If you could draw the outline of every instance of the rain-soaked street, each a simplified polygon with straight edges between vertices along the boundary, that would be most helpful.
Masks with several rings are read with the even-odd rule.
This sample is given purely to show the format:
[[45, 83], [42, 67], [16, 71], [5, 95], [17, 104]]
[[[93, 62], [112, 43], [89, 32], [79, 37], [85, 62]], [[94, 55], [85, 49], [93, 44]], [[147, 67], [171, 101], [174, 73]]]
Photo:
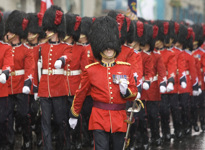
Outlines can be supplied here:
[[[201, 129], [200, 132], [196, 132], [193, 130], [192, 129], [192, 134], [188, 136], [184, 137], [183, 137], [181, 141], [175, 141], [172, 137], [171, 142], [163, 143], [161, 146], [157, 147], [151, 145], [149, 149], [150, 150], [205, 150], [205, 132], [201, 132]], [[20, 135], [16, 135], [16, 139], [15, 150], [20, 150], [21, 148], [21, 137]], [[33, 144], [33, 150], [43, 150], [43, 148], [41, 147], [39, 148], [34, 145], [36, 144]], [[93, 150], [93, 148], [83, 148], [83, 150]], [[34, 142], [32, 143], [35, 143], [35, 134], [34, 137]], [[173, 127], [172, 129], [172, 134], [173, 132]], [[140, 148], [139, 150], [141, 150]], [[171, 125], [172, 127], [172, 124]]]

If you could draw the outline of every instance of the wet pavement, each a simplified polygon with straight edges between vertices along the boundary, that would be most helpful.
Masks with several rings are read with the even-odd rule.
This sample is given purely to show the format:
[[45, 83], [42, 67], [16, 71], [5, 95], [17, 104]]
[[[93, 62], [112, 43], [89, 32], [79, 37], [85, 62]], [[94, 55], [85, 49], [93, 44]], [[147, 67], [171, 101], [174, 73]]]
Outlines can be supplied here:
[[[188, 136], [184, 137], [183, 137], [181, 141], [176, 141], [173, 139], [171, 139], [171, 142], [164, 143], [160, 146], [158, 147], [150, 146], [149, 150], [205, 150], [205, 132], [196, 132], [193, 130], [192, 129], [192, 134]], [[21, 150], [21, 147], [22, 139], [20, 135], [16, 135], [16, 139], [15, 150]], [[39, 147], [35, 146], [35, 134], [33, 138], [34, 139], [33, 150], [43, 150], [43, 148], [42, 147], [38, 148]], [[93, 148], [83, 148], [83, 150], [93, 150]], [[173, 130], [172, 128], [172, 132], [173, 134]]]

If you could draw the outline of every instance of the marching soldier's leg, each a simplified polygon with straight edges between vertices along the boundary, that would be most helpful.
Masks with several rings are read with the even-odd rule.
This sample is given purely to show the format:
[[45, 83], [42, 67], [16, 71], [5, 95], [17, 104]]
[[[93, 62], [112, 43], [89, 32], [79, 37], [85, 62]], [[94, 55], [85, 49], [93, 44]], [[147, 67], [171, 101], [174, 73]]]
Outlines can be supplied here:
[[174, 127], [174, 131], [176, 138], [181, 138], [182, 136], [181, 128], [182, 124], [181, 117], [181, 111], [179, 107], [180, 107], [179, 105], [178, 94], [170, 94], [168, 95], [169, 99], [169, 100], [171, 111], [173, 122]]
[[197, 121], [198, 123], [198, 96], [191, 96], [191, 114], [190, 112], [191, 116], [191, 124], [193, 127], [195, 131], [195, 132], [199, 132], [199, 127]]
[[161, 145], [162, 142], [161, 141], [159, 130], [159, 102], [157, 101], [148, 101], [146, 106], [147, 106], [148, 122], [150, 126], [151, 133], [151, 137], [153, 144], [155, 144], [157, 146]]
[[204, 94], [205, 94], [204, 91], [198, 96], [199, 102], [199, 119], [202, 131], [205, 131], [205, 113], [204, 115], [205, 111], [204, 109], [205, 109]]
[[54, 121], [56, 122], [57, 126], [57, 134], [56, 149], [63, 150], [68, 150], [70, 149], [70, 145], [69, 140], [70, 142], [69, 135], [68, 118], [68, 110], [67, 106], [68, 106], [67, 100], [67, 96], [61, 96], [63, 97], [58, 97], [52, 98], [53, 104], [53, 109]]
[[43, 138], [43, 149], [46, 150], [52, 150], [51, 132], [51, 118], [52, 108], [52, 104], [51, 99], [47, 98], [40, 98], [41, 109], [42, 111], [41, 122], [41, 126]]
[[29, 95], [27, 94], [17, 94], [17, 113], [19, 116], [20, 121], [21, 123], [23, 134], [23, 148], [26, 149], [31, 149], [32, 146], [31, 141], [31, 132], [30, 123], [29, 106]]
[[170, 130], [169, 121], [170, 123], [170, 107], [168, 99], [168, 96], [166, 94], [162, 94], [161, 97], [160, 106], [159, 110], [161, 118], [161, 124], [163, 139], [166, 141], [170, 141], [171, 137]]

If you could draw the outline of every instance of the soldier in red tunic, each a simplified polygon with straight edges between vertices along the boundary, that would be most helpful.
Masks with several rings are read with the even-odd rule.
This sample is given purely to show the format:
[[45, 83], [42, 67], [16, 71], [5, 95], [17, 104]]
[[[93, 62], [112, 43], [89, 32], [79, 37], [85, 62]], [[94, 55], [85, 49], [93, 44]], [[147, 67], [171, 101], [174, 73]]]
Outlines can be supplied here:
[[30, 107], [31, 123], [31, 127], [33, 131], [35, 131], [37, 138], [37, 146], [41, 146], [42, 144], [41, 128], [41, 124], [40, 119], [41, 121], [40, 114], [36, 114], [38, 113], [40, 108], [38, 94], [38, 85], [39, 81], [38, 70], [39, 65], [38, 67], [39, 54], [41, 51], [41, 45], [39, 44], [39, 40], [43, 38], [45, 33], [43, 32], [42, 25], [43, 16], [41, 13], [35, 14], [37, 13], [29, 13], [28, 15], [28, 19], [29, 21], [27, 31], [28, 29], [28, 38], [27, 36], [28, 45], [33, 52], [34, 62], [35, 68], [34, 72], [33, 83], [30, 94]]
[[100, 61], [87, 66], [82, 75], [82, 78], [80, 86], [75, 95], [75, 97], [71, 108], [71, 112], [69, 122], [71, 127], [75, 128], [77, 121], [76, 117], [78, 117], [80, 113], [84, 100], [87, 94], [87, 92], [91, 87], [91, 95], [94, 101], [89, 123], [89, 130], [93, 130], [95, 149], [109, 149], [109, 140], [113, 141], [112, 142], [113, 150], [118, 150], [123, 148], [124, 139], [125, 133], [127, 129], [127, 124], [125, 121], [127, 117], [125, 109], [127, 100], [134, 100], [137, 94], [137, 90], [133, 76], [133, 72], [129, 63], [119, 61], [115, 61], [115, 58], [119, 53], [121, 49], [121, 46], [119, 38], [118, 26], [115, 20], [114, 20], [108, 16], [97, 18], [91, 28], [90, 37], [90, 42], [95, 58]]
[[52, 114], [56, 125], [56, 132], [57, 138], [56, 145], [55, 149], [69, 149], [69, 127], [67, 122], [68, 116], [68, 103], [67, 99], [68, 91], [65, 79], [64, 72], [64, 68], [71, 60], [72, 55], [71, 48], [67, 44], [61, 43], [65, 36], [66, 27], [65, 24], [65, 20], [63, 12], [61, 8], [57, 6], [51, 6], [45, 13], [43, 19], [43, 24], [42, 22], [43, 29], [46, 33], [47, 37], [49, 41], [41, 45], [42, 67], [42, 74], [39, 85], [38, 91], [38, 95], [40, 98], [40, 103], [42, 111], [41, 122], [41, 126], [43, 137], [43, 145], [45, 150], [52, 150], [51, 131], [51, 120]]
[[32, 148], [31, 147], [31, 133], [28, 112], [29, 114], [29, 95], [32, 83], [33, 76], [34, 72], [34, 63], [32, 50], [31, 50], [25, 45], [21, 43], [21, 39], [26, 39], [27, 35], [26, 29], [27, 27], [28, 21], [26, 18], [26, 14], [17, 10], [14, 10], [9, 16], [6, 22], [5, 31], [8, 42], [12, 45], [12, 54], [14, 61], [14, 66], [10, 75], [8, 84], [9, 92], [9, 126], [9, 132], [8, 137], [11, 148], [12, 150], [15, 143], [14, 142], [14, 132], [13, 130], [14, 116], [13, 116], [15, 105], [17, 106], [16, 120], [21, 127], [22, 127], [23, 133], [23, 148], [28, 149]]
[[3, 42], [4, 24], [3, 19], [1, 14], [0, 16], [0, 55], [0, 94], [0, 112], [1, 110], [0, 117], [0, 149], [9, 149], [8, 146], [6, 134], [8, 133], [7, 123], [8, 113], [8, 86], [7, 81], [9, 77], [9, 73], [11, 72], [11, 68], [13, 68], [14, 62], [13, 64], [12, 51], [11, 53], [12, 48], [11, 46]]
[[194, 117], [193, 122], [194, 128], [196, 131], [200, 131], [199, 130], [197, 123], [197, 119], [199, 116], [199, 119], [201, 127], [202, 130], [205, 131], [205, 116], [204, 112], [205, 108], [204, 106], [205, 104], [204, 99], [205, 81], [205, 50], [201, 48], [202, 43], [203, 45], [204, 39], [203, 35], [205, 31], [202, 30], [204, 29], [201, 24], [196, 24], [192, 26], [195, 33], [195, 39], [194, 44], [193, 46], [194, 50], [192, 53], [192, 54], [195, 58], [196, 64], [198, 64], [197, 71], [199, 81], [199, 85], [201, 89], [203, 92], [198, 95], [199, 96], [194, 97], [197, 104], [195, 105], [198, 105], [198, 114]]

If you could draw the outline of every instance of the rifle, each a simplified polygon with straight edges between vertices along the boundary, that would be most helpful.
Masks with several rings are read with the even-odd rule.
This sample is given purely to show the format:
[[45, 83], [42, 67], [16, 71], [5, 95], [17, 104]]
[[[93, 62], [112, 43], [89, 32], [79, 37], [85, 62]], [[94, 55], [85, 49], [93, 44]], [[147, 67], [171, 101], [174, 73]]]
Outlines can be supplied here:
[[[123, 148], [123, 150], [125, 150], [129, 145], [130, 138], [129, 140], [128, 136], [129, 138], [129, 133], [132, 122], [132, 119], [135, 112], [139, 112], [141, 109], [142, 106], [144, 109], [144, 106], [141, 100], [139, 99], [135, 99], [134, 101], [130, 112], [131, 112], [128, 120], [127, 121], [128, 125], [126, 134], [124, 143]], [[137, 102], [137, 100], [140, 104], [138, 106]]]

